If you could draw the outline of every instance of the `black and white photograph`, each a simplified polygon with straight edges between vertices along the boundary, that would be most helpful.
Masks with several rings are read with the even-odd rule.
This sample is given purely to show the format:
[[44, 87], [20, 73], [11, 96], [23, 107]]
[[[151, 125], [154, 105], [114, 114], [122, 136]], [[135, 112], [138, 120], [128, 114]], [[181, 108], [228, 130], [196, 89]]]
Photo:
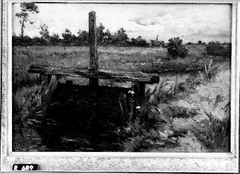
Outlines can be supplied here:
[[218, 172], [229, 173], [239, 172], [239, 71], [240, 67], [239, 56], [239, 27], [240, 7], [238, 2], [219, 1], [203, 2], [194, 0], [184, 1], [144, 1], [106, 0], [102, 1], [82, 0], [63, 0], [41, 1], [6, 0], [1, 2], [1, 73], [1, 157], [0, 172], [7, 172], [17, 170], [38, 170], [42, 172]]
[[12, 56], [13, 62], [12, 70], [13, 98], [13, 151], [69, 151], [80, 152], [85, 151], [102, 152], [107, 151], [116, 152], [228, 152], [230, 147], [230, 109], [231, 35], [231, 5], [193, 4], [159, 4], [155, 5], [111, 4], [72, 4], [24, 3], [13, 4]]

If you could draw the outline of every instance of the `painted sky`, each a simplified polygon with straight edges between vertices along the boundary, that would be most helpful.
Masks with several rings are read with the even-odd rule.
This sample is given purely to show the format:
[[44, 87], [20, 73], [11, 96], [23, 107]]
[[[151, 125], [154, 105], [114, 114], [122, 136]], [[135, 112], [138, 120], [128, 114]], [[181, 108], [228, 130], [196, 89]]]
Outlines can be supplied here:
[[[199, 40], [206, 42], [213, 41], [230, 42], [231, 36], [231, 5], [191, 4], [64, 4], [42, 3], [36, 3], [40, 12], [37, 14], [30, 14], [29, 19], [35, 22], [34, 25], [26, 24], [25, 34], [31, 36], [39, 36], [40, 26], [42, 24], [46, 24], [49, 28], [50, 33], [56, 33], [60, 35], [60, 37], [67, 27], [76, 36], [79, 29], [88, 31], [88, 13], [91, 11], [95, 11], [97, 15], [97, 25], [102, 24], [113, 33], [123, 27], [130, 38], [140, 36], [148, 41], [155, 38], [159, 34], [159, 40], [162, 40], [166, 42], [173, 37], [180, 37], [185, 42], [196, 42]], [[20, 25], [18, 20], [15, 16], [15, 12], [20, 12], [20, 4], [14, 4], [13, 9], [13, 32], [19, 36], [20, 30]]]

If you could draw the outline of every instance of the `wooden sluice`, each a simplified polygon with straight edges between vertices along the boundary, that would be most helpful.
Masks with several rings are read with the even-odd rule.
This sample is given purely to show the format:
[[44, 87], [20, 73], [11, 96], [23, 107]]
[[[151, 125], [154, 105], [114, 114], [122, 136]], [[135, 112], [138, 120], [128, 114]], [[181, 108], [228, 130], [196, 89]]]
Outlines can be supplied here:
[[[89, 67], [87, 68], [60, 67], [48, 65], [35, 64], [30, 66], [28, 72], [40, 74], [41, 79], [43, 79], [41, 97], [41, 111], [45, 117], [44, 119], [52, 120], [56, 119], [62, 126], [49, 126], [48, 122], [43, 123], [46, 125], [43, 130], [47, 133], [41, 136], [46, 139], [46, 142], [52, 141], [51, 145], [56, 144], [58, 145], [63, 143], [59, 139], [69, 133], [72, 133], [77, 137], [83, 137], [89, 133], [87, 130], [89, 130], [93, 141], [96, 140], [99, 135], [99, 129], [104, 130], [103, 126], [111, 127], [113, 122], [119, 125], [118, 126], [125, 122], [130, 122], [136, 113], [136, 106], [139, 106], [143, 102], [145, 93], [145, 84], [159, 83], [159, 76], [156, 74], [148, 74], [138, 71], [116, 71], [101, 69], [98, 66], [97, 40], [96, 17], [95, 12], [89, 12], [89, 42], [90, 46], [89, 53]], [[99, 79], [103, 79], [118, 82], [131, 82], [131, 88], [108, 87], [99, 85]], [[89, 79], [88, 85], [83, 86], [74, 84], [72, 79], [80, 79], [85, 78]], [[71, 77], [64, 85], [61, 80], [61, 79]], [[58, 100], [62, 102], [57, 107], [54, 103], [59, 103]], [[111, 112], [113, 113], [110, 117], [105, 116]], [[92, 125], [89, 129], [85, 127], [87, 125]], [[70, 124], [69, 119], [73, 120]], [[78, 131], [78, 135], [74, 134]], [[101, 136], [101, 140], [105, 141]], [[85, 147], [89, 147], [88, 143]], [[70, 127], [66, 125], [71, 124]], [[50, 123], [53, 125], [56, 123]], [[44, 130], [45, 128], [50, 130]], [[101, 133], [103, 136], [105, 133]], [[130, 97], [125, 97], [130, 95]]]
[[59, 79], [64, 76], [68, 76], [78, 78], [89, 78], [89, 88], [92, 89], [91, 102], [91, 118], [97, 117], [97, 112], [96, 108], [98, 104], [97, 102], [98, 100], [97, 90], [100, 86], [99, 85], [99, 79], [106, 79], [111, 80], [117, 82], [131, 82], [134, 84], [131, 89], [133, 91], [132, 95], [134, 95], [133, 100], [135, 104], [133, 104], [135, 110], [136, 103], [140, 104], [144, 98], [145, 90], [145, 84], [151, 84], [159, 82], [159, 78], [157, 74], [148, 74], [138, 71], [119, 71], [105, 70], [99, 69], [98, 64], [97, 41], [96, 15], [94, 11], [89, 13], [89, 42], [90, 46], [89, 53], [89, 67], [84, 69], [82, 68], [78, 68], [60, 67], [45, 65], [36, 64], [31, 66], [28, 71], [30, 73], [37, 73], [41, 75], [47, 77], [44, 79], [48, 79], [44, 87], [45, 88], [45, 95], [41, 98], [45, 98], [42, 101], [43, 108], [47, 108], [49, 104], [52, 97], [51, 96], [56, 88], [57, 88]]

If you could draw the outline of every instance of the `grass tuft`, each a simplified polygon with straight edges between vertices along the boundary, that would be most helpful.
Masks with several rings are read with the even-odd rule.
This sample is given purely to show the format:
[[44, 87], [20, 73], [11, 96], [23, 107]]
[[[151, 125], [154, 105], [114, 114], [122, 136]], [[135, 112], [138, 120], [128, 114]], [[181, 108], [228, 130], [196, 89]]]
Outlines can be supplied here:
[[[230, 127], [229, 106], [229, 102], [225, 107], [221, 109], [225, 116], [224, 118], [219, 118], [214, 111], [205, 111], [205, 115], [207, 116], [208, 120], [204, 120], [200, 122], [195, 122], [197, 123], [193, 126], [192, 130], [196, 137], [203, 145], [207, 149], [212, 152], [228, 152], [230, 149], [230, 136], [229, 138], [230, 132]], [[219, 97], [216, 97], [215, 107], [217, 107], [216, 102], [218, 103], [219, 101]]]
[[213, 61], [212, 59], [208, 62], [209, 63], [204, 65], [204, 70], [200, 72], [199, 73], [199, 77], [202, 81], [207, 82], [212, 82], [215, 78], [217, 74], [218, 74], [220, 70], [220, 66], [218, 65], [213, 65]]

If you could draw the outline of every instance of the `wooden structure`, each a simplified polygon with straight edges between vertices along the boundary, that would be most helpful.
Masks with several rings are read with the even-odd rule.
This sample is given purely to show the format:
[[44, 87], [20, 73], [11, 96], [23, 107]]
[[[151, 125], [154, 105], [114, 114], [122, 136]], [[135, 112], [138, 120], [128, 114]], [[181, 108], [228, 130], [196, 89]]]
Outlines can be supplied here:
[[58, 80], [63, 76], [82, 77], [89, 78], [89, 87], [93, 89], [91, 97], [91, 118], [96, 118], [97, 114], [98, 96], [97, 91], [98, 85], [98, 79], [109, 79], [113, 80], [117, 82], [127, 82], [129, 81], [134, 83], [132, 90], [135, 92], [134, 101], [140, 101], [144, 98], [145, 90], [145, 84], [159, 83], [159, 77], [155, 74], [149, 74], [143, 73], [139, 71], [135, 72], [125, 71], [120, 71], [102, 70], [98, 68], [97, 40], [96, 17], [95, 12], [89, 12], [89, 42], [90, 46], [89, 55], [89, 67], [84, 69], [80, 68], [59, 67], [55, 67], [46, 65], [42, 65], [36, 64], [31, 66], [28, 71], [30, 73], [37, 73], [43, 76], [47, 77], [47, 81], [46, 88], [44, 96], [45, 96], [45, 101], [42, 101], [43, 108], [46, 108], [49, 103], [50, 103], [51, 97], [58, 84]]

